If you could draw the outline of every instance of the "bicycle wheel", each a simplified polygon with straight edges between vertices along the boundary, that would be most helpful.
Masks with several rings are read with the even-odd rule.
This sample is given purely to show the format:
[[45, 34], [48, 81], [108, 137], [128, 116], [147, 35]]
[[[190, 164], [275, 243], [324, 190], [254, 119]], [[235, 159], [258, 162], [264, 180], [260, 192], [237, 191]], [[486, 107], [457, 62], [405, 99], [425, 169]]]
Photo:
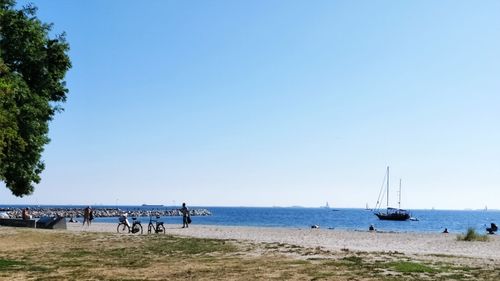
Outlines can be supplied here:
[[117, 232], [120, 233], [129, 233], [130, 231], [130, 230], [129, 226], [124, 223], [119, 223], [117, 227]]
[[134, 226], [133, 224], [132, 230], [132, 234], [136, 234], [139, 235], [143, 233], [143, 229], [141, 224], [135, 224]]
[[152, 230], [153, 232], [154, 227], [152, 223], [149, 223], [148, 228], [148, 234], [151, 234]]
[[165, 234], [165, 228], [163, 224], [159, 225], [157, 227], [157, 233], [161, 233]]

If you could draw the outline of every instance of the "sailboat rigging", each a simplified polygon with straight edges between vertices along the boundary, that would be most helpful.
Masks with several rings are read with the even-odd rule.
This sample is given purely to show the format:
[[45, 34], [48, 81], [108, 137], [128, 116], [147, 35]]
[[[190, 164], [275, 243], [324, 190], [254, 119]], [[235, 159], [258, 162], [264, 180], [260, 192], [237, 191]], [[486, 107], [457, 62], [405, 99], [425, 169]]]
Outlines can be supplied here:
[[[410, 219], [410, 214], [407, 210], [401, 209], [401, 178], [399, 185], [399, 195], [398, 208], [393, 208], [389, 207], [389, 167], [387, 167], [386, 174], [384, 181], [386, 183], [385, 194], [384, 191], [384, 184], [382, 185], [377, 202], [375, 210], [378, 210], [374, 213], [380, 220], [384, 220], [405, 221]], [[381, 204], [380, 200], [382, 200], [384, 193], [387, 199], [387, 203], [385, 212], [381, 210]]]

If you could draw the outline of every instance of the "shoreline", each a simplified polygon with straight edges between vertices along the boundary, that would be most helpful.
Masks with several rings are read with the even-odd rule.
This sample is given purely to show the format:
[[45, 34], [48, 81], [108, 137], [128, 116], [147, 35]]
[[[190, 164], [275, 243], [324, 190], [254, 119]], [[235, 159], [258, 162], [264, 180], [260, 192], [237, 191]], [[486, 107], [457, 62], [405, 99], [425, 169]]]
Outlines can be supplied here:
[[[192, 225], [188, 228], [183, 229], [180, 224], [165, 224], [166, 234], [178, 236], [215, 239], [248, 241], [258, 243], [278, 243], [295, 245], [307, 248], [319, 248], [331, 251], [385, 252], [393, 252], [413, 255], [436, 256], [450, 256], [485, 259], [496, 262], [500, 262], [500, 237], [491, 234], [488, 242], [477, 242], [457, 241], [457, 234], [398, 232], [376, 232], [332, 229], [290, 228], [270, 227], [227, 226], [215, 225]], [[67, 223], [67, 231], [76, 232], [88, 231], [93, 232], [103, 232], [116, 233], [117, 223], [93, 223], [90, 227], [84, 226], [80, 223]], [[147, 235], [147, 224], [143, 224], [143, 235]], [[163, 235], [161, 234], [149, 234], [153, 235]]]
[[[201, 223], [199, 224], [195, 224], [196, 227], [207, 227], [247, 228], [277, 229], [296, 230], [298, 229], [303, 230], [311, 229], [312, 230], [348, 232], [362, 232], [360, 233], [370, 232], [367, 228], [363, 229], [359, 228], [345, 228], [341, 227], [333, 228], [335, 227], [321, 228], [323, 227], [314, 228], [311, 226], [288, 226], [262, 225], [241, 225], [219, 224], [205, 224]], [[378, 228], [370, 233], [407, 234], [413, 234], [434, 235], [443, 234], [441, 230], [436, 231], [418, 230], [406, 231], [404, 230], [398, 231], [387, 229]], [[112, 218], [114, 221], [105, 221], [97, 219], [98, 220], [93, 220], [92, 225], [117, 225], [119, 217], [103, 217], [101, 218]], [[170, 226], [173, 228], [178, 225], [181, 229], [182, 223], [182, 215], [170, 217], [177, 217], [178, 223], [173, 223], [170, 221], [164, 221], [165, 227]], [[82, 225], [83, 222], [82, 217], [75, 218], [77, 222], [69, 222], [70, 218], [66, 217], [67, 225]], [[147, 226], [149, 222], [149, 217], [138, 217], [143, 227]], [[464, 234], [465, 231], [458, 232], [449, 230], [448, 235], [455, 235]], [[132, 223], [131, 217], [129, 217], [129, 222]], [[108, 230], [103, 232], [109, 232]]]
[[[352, 228], [340, 226], [338, 227], [325, 227], [318, 225], [289, 225], [285, 226], [279, 225], [256, 225], [234, 224], [225, 224], [197, 222], [195, 220], [194, 224], [195, 226], [214, 227], [226, 227], [257, 228], [272, 229], [276, 228], [281, 229], [314, 229], [326, 231], [367, 232], [369, 232], [369, 226], [364, 227]], [[410, 229], [394, 230], [390, 228], [377, 227], [374, 232], [380, 233], [421, 234], [442, 234], [444, 229], [427, 230], [429, 229]], [[170, 225], [174, 226], [177, 225], [182, 225], [182, 215], [175, 216], [165, 216], [159, 220], [164, 222], [165, 226]], [[117, 225], [119, 217], [97, 217], [93, 220], [92, 224], [108, 224]], [[70, 217], [66, 217], [67, 224], [82, 224], [84, 218], [80, 217], [74, 218], [77, 222], [70, 222]], [[145, 216], [143, 217], [137, 217], [143, 226], [149, 224], [149, 216]], [[467, 229], [459, 231], [449, 229], [448, 234], [455, 235], [464, 234]], [[128, 217], [130, 224], [132, 221], [132, 216]], [[475, 229], [478, 231], [485, 230], [483, 229]]]

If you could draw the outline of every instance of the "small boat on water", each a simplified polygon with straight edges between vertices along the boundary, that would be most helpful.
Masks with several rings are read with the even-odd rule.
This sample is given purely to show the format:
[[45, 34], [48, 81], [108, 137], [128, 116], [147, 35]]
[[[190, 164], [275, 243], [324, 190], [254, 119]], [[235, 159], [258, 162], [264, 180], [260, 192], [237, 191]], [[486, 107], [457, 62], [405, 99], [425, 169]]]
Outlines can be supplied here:
[[321, 208], [333, 211], [340, 211], [337, 209], [330, 209], [330, 206], [328, 202], [327, 201], [325, 205], [320, 207]]
[[[386, 175], [384, 180], [386, 184], [385, 193], [384, 190], [384, 185], [382, 185], [377, 202], [376, 206], [376, 210], [374, 214], [381, 220], [405, 221], [410, 219], [410, 214], [408, 210], [401, 209], [401, 180], [400, 178], [399, 191], [399, 199], [398, 203], [399, 207], [395, 208], [389, 207], [389, 167], [387, 167]], [[385, 194], [387, 201], [386, 210], [380, 210], [381, 205], [380, 201]]]
[[325, 205], [320, 207], [320, 208], [329, 209], [330, 207], [328, 202], [327, 201]]

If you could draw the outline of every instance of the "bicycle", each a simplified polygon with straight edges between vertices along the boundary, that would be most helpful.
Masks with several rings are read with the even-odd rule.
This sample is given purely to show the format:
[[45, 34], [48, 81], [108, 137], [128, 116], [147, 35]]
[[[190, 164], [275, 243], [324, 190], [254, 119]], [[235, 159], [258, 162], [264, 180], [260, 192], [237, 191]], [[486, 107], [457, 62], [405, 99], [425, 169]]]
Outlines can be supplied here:
[[157, 233], [161, 233], [165, 234], [165, 230], [164, 223], [163, 221], [159, 221], [160, 217], [161, 216], [156, 216], [156, 219], [154, 220], [153, 221], [152, 216], [150, 216], [150, 221], [148, 227], [148, 234], [151, 234], [151, 232]]
[[118, 233], [126, 233], [139, 234], [143, 234], [143, 229], [141, 223], [137, 218], [133, 217], [132, 220], [133, 220], [131, 228], [127, 223], [126, 220], [121, 221], [118, 223], [117, 230]]

